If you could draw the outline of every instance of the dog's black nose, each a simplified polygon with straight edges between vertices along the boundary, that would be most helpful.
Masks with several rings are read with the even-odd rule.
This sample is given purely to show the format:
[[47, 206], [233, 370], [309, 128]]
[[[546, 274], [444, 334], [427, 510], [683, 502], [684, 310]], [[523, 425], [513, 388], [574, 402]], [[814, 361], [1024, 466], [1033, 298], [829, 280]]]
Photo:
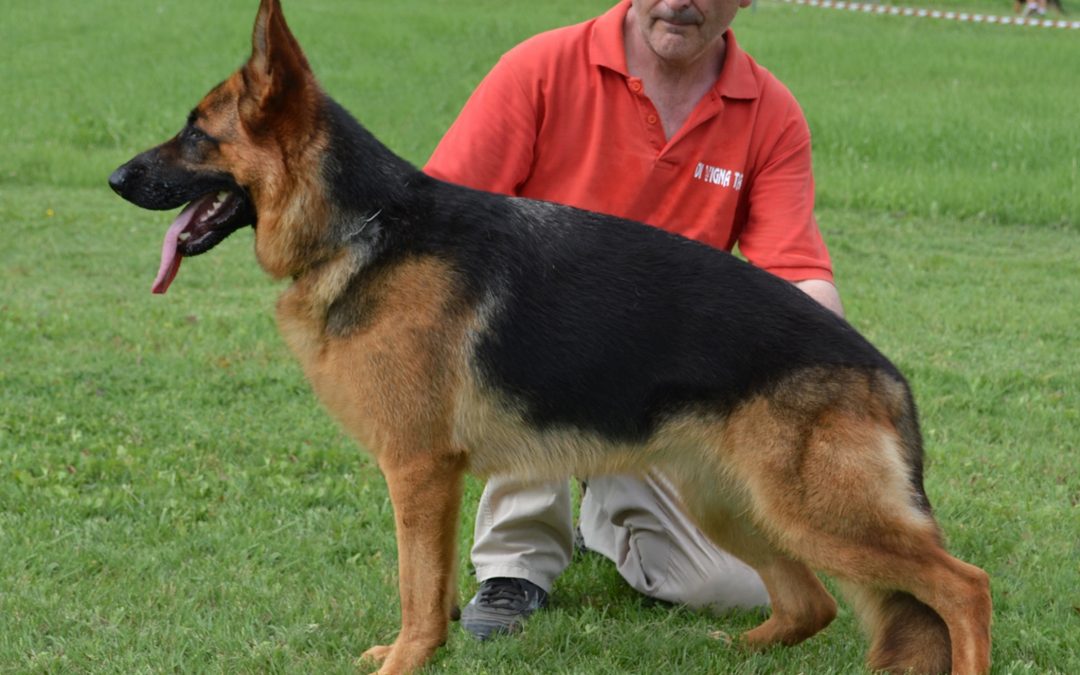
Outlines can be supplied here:
[[118, 194], [123, 195], [123, 189], [130, 173], [128, 164], [124, 164], [115, 170], [109, 177], [109, 186]]

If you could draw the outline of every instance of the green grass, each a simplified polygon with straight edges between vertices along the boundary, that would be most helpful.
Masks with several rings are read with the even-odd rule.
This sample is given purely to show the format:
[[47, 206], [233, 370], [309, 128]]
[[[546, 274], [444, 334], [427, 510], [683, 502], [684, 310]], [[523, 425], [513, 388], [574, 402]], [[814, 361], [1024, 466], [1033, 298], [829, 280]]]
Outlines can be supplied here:
[[[1040, 224], [1076, 228], [1080, 214], [1080, 152], [1075, 121], [1054, 118], [1077, 104], [1076, 70], [1069, 65], [1080, 49], [1080, 31], [987, 26], [892, 16], [853, 16], [839, 11], [766, 5], [743, 26], [762, 29], [750, 31], [753, 53], [791, 87], [805, 109], [813, 134], [821, 206], [979, 219], [987, 222]], [[767, 28], [780, 14], [800, 26], [800, 36]]]
[[[355, 657], [372, 644], [393, 639], [397, 619], [395, 551], [386, 489], [372, 462], [346, 439], [318, 406], [276, 333], [270, 314], [277, 292], [252, 261], [250, 233], [239, 233], [210, 255], [191, 262], [166, 298], [148, 295], [167, 214], [140, 212], [111, 195], [104, 182], [112, 167], [176, 130], [194, 102], [245, 58], [254, 3], [9, 0], [0, 32], [5, 91], [0, 100], [0, 579], [0, 672], [356, 672]], [[928, 444], [927, 486], [954, 551], [993, 575], [996, 673], [1080, 673], [1080, 321], [1080, 184], [1076, 136], [1075, 34], [846, 14], [763, 3], [737, 20], [740, 42], [797, 92], [814, 130], [820, 213], [850, 318], [909, 374], [920, 402]], [[389, 144], [421, 164], [475, 83], [503, 50], [537, 30], [596, 14], [606, 2], [501, 3], [423, 0], [395, 3], [314, 0], [286, 4], [290, 19], [326, 87]], [[551, 611], [535, 617], [523, 638], [479, 645], [455, 630], [431, 671], [453, 673], [860, 672], [864, 645], [847, 608], [829, 630], [798, 647], [746, 656], [710, 633], [749, 629], [759, 617], [742, 613], [720, 618], [648, 605], [624, 586], [610, 564], [586, 556], [558, 581]], [[466, 548], [479, 484], [472, 482], [462, 524]], [[475, 588], [462, 555], [462, 595]]]

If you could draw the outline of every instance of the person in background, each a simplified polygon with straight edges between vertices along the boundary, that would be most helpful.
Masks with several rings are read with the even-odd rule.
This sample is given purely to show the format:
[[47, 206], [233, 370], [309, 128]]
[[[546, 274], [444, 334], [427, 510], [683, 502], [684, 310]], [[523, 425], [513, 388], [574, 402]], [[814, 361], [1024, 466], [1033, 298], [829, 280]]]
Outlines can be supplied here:
[[[752, 263], [791, 282], [832, 311], [843, 314], [828, 254], [813, 214], [814, 195], [809, 128], [790, 90], [740, 48], [730, 27], [738, 9], [748, 7], [752, 0], [623, 0], [598, 18], [534, 36], [505, 54], [476, 89], [424, 168], [433, 177], [487, 191], [550, 201], [639, 221], [730, 251], [735, 247]], [[719, 611], [768, 605], [768, 593], [755, 571], [707, 539], [682, 511], [678, 496], [663, 476], [655, 471], [644, 477], [590, 476], [581, 503], [579, 529], [585, 546], [610, 558], [630, 586], [655, 599]], [[472, 558], [481, 587], [462, 612], [463, 628], [479, 638], [517, 631], [528, 616], [545, 605], [554, 580], [569, 565], [574, 545], [569, 482], [527, 484], [496, 476], [487, 483], [478, 509]]]

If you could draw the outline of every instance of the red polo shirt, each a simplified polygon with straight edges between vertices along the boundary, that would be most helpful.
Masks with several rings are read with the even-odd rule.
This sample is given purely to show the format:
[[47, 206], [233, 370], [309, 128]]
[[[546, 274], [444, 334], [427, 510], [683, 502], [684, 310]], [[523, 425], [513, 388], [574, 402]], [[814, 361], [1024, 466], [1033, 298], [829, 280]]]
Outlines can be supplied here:
[[789, 281], [833, 278], [829, 258], [813, 215], [814, 194], [809, 130], [801, 110], [790, 91], [739, 48], [731, 31], [726, 32], [726, 56], [718, 80], [671, 139], [666, 139], [655, 108], [643, 92], [642, 81], [627, 74], [622, 25], [631, 2], [625, 0], [596, 19], [537, 35], [506, 53], [480, 84], [424, 168], [433, 177], [479, 189], [556, 202], [645, 222], [729, 251], [736, 244], [749, 261]]

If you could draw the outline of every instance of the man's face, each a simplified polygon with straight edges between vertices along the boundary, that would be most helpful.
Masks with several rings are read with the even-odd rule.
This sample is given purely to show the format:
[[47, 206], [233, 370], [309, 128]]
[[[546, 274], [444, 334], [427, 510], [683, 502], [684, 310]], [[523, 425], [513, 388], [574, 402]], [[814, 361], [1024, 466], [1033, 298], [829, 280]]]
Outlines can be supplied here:
[[634, 0], [631, 11], [636, 13], [636, 21], [647, 45], [660, 59], [673, 65], [687, 65], [714, 51], [724, 31], [729, 27], [739, 7], [749, 6], [752, 0]]

